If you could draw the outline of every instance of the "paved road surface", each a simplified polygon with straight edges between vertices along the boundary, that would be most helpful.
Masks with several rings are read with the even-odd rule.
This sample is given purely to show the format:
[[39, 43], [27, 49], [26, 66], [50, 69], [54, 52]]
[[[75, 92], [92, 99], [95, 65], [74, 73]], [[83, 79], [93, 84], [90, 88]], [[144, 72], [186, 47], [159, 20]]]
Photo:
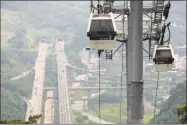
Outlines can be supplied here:
[[[38, 56], [36, 60], [35, 69], [35, 77], [33, 85], [31, 101], [31, 107], [32, 107], [30, 111], [30, 115], [37, 115], [42, 114], [42, 108], [43, 92], [43, 86], [44, 82], [45, 68], [46, 52], [48, 48], [48, 45], [45, 43], [40, 43], [39, 45], [39, 49]], [[39, 123], [41, 121], [40, 119]]]
[[54, 97], [53, 94], [53, 90], [49, 90], [48, 92], [47, 90], [47, 99], [45, 103], [45, 109], [44, 120], [44, 124], [53, 124], [54, 122], [54, 101], [56, 101], [52, 98]]
[[57, 63], [58, 77], [58, 85], [59, 107], [59, 124], [70, 124], [72, 123], [71, 118], [71, 112], [70, 103], [71, 105], [69, 98], [68, 87], [67, 83], [66, 66], [67, 59], [64, 51], [64, 42], [62, 41], [57, 41], [56, 46]]

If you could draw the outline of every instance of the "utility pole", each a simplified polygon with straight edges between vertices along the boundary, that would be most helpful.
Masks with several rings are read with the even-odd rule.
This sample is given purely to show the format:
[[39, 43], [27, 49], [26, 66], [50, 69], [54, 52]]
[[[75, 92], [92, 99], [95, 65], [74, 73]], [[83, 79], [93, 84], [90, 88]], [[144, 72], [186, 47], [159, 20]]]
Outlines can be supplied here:
[[131, 67], [132, 71], [131, 84], [131, 92], [132, 96], [131, 101], [131, 123], [134, 124], [143, 124], [143, 83], [143, 41], [142, 37], [143, 31], [143, 18], [142, 14], [143, 8], [143, 1], [131, 1], [130, 4], [131, 11], [130, 14], [132, 16], [130, 16], [132, 31], [131, 29], [130, 39], [132, 36], [132, 41], [129, 42], [132, 42], [132, 53], [131, 58], [132, 56]]
[[[127, 77], [126, 81], [127, 89], [127, 124], [140, 123], [142, 123], [143, 115], [143, 64], [143, 39], [141, 38], [145, 37], [144, 40], [147, 36], [149, 39], [149, 33], [144, 32], [146, 33], [143, 34], [143, 14], [148, 15], [146, 16], [150, 17], [148, 14], [153, 12], [155, 5], [154, 5], [150, 7], [143, 8], [143, 1], [127, 1], [126, 0], [127, 6], [123, 7], [124, 8], [112, 6], [112, 11], [114, 14], [118, 14], [120, 15], [115, 18], [116, 19], [122, 15], [127, 15], [128, 21], [128, 39], [126, 42], [126, 73]], [[118, 35], [120, 36], [124, 36], [124, 33], [119, 32]], [[130, 2], [130, 9], [128, 6], [128, 2]], [[124, 39], [123, 37], [121, 41], [123, 41]], [[151, 44], [152, 42], [148, 43]], [[148, 19], [144, 20], [147, 21], [147, 20]], [[120, 21], [115, 21], [118, 22]]]
[[131, 67], [132, 68], [131, 64], [132, 60], [132, 55], [131, 57], [132, 53], [132, 31], [131, 33], [132, 29], [131, 22], [132, 22], [131, 18], [131, 14], [129, 14], [128, 16], [127, 14], [128, 24], [128, 39], [126, 43], [126, 73], [127, 71], [126, 76], [127, 74], [126, 78], [127, 92], [127, 124], [130, 124], [131, 122], [131, 90], [130, 92], [131, 88], [131, 79], [132, 73], [131, 69], [132, 71]]

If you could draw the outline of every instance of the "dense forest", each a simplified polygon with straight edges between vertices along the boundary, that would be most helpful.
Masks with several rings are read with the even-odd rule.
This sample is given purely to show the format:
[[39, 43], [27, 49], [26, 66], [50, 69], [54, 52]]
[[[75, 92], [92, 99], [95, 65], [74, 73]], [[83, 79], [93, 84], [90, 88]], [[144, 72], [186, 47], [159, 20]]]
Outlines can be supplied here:
[[[87, 25], [89, 14], [89, 1], [82, 2], [78, 1], [73, 1], [71, 2], [65, 1], [1, 1], [1, 120], [12, 119], [24, 119], [25, 111], [24, 102], [22, 97], [30, 97], [32, 84], [34, 77], [34, 71], [28, 76], [19, 80], [11, 81], [10, 79], [20, 74], [25, 71], [30, 70], [34, 65], [37, 54], [37, 48], [39, 40], [43, 38], [47, 39], [47, 42], [54, 46], [55, 40], [58, 36], [63, 37], [64, 41], [66, 42], [65, 47], [69, 60], [75, 65], [84, 66], [80, 63], [74, 63], [81, 61], [78, 57], [78, 52], [87, 46], [87, 40], [86, 33]], [[185, 96], [181, 94], [185, 93], [184, 88], [182, 85], [178, 85], [176, 89], [172, 90], [173, 97], [172, 95], [163, 107], [163, 108], [156, 118], [156, 123], [172, 123], [175, 119], [175, 107], [177, 104], [184, 103], [183, 101]], [[169, 19], [171, 22], [183, 25], [187, 24], [185, 20], [186, 12], [182, 9], [185, 5], [182, 1], [178, 2], [172, 1], [176, 4], [172, 6]], [[55, 85], [53, 84], [56, 80], [56, 66], [55, 61], [55, 56], [49, 56], [47, 66], [48, 67], [46, 73], [47, 76], [46, 85]], [[180, 44], [184, 43], [186, 33], [185, 29], [178, 30], [176, 27], [172, 27], [172, 39], [174, 44]], [[167, 107], [167, 105], [171, 105], [171, 107]], [[173, 94], [177, 93], [177, 95]], [[104, 101], [108, 101], [107, 99]]]

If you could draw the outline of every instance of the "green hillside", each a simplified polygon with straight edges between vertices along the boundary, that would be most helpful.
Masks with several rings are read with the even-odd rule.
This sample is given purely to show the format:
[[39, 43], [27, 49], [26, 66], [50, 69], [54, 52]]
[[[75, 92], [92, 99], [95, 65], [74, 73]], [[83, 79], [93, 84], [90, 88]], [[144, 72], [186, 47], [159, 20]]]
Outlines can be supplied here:
[[24, 117], [25, 112], [23, 99], [20, 97], [24, 96], [26, 97], [30, 96], [31, 91], [31, 87], [34, 77], [34, 73], [32, 73], [27, 77], [15, 81], [11, 81], [10, 79], [16, 76], [21, 74], [23, 72], [29, 70], [33, 67], [34, 62], [37, 53], [30, 52], [26, 52], [22, 53], [18, 51], [7, 51], [1, 50], [4, 52], [1, 52], [1, 85], [1, 118], [2, 120], [11, 119], [23, 119]]
[[[183, 83], [181, 83], [176, 86], [177, 87], [171, 90], [171, 95], [169, 99], [164, 103], [162, 104], [161, 109], [159, 114], [155, 116], [155, 123], [158, 124], [175, 124], [173, 123], [177, 124], [178, 123], [177, 108], [179, 105], [187, 103], [186, 102], [186, 81]], [[152, 123], [152, 122], [153, 121], [149, 122]]]

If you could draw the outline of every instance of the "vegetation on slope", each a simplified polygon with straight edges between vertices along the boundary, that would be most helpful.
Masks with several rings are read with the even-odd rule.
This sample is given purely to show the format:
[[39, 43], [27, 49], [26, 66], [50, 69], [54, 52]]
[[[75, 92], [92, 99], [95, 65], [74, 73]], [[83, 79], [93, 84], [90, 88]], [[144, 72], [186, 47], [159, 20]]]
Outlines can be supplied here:
[[[173, 123], [177, 124], [178, 122], [178, 116], [177, 109], [179, 105], [187, 103], [185, 102], [186, 100], [186, 81], [183, 83], [181, 83], [176, 86], [177, 87], [171, 90], [171, 95], [169, 99], [164, 103], [162, 104], [161, 108], [160, 113], [158, 113], [155, 117], [155, 123], [160, 124], [175, 124]], [[153, 121], [149, 122], [152, 123], [152, 122]]]
[[29, 121], [17, 120], [9, 120], [1, 121], [1, 124], [38, 124], [38, 120], [43, 116], [41, 115], [33, 115], [35, 116], [30, 116], [28, 120]]
[[74, 125], [75, 124], [97, 124], [95, 123], [94, 122], [89, 120], [88, 116], [83, 115], [82, 116], [80, 112], [73, 111], [73, 117], [72, 117]]
[[35, 53], [31, 52], [28, 52], [22, 53], [18, 51], [7, 51], [2, 49], [1, 64], [1, 119], [3, 120], [10, 119], [20, 119], [20, 120], [24, 119], [25, 110], [24, 103], [22, 96], [29, 97], [29, 96], [31, 92], [31, 87], [33, 80], [34, 73], [32, 73], [28, 76], [20, 79], [18, 80], [13, 81], [10, 79], [16, 76], [21, 75], [22, 72], [30, 70], [33, 67], [34, 61], [36, 57], [36, 51]]
[[187, 104], [182, 104], [184, 105], [179, 105], [177, 111], [178, 109], [178, 122], [184, 124], [182, 123], [186, 124], [187, 122]]
[[[87, 17], [86, 20], [84, 16], [89, 17], [89, 2], [85, 1], [86, 2], [80, 2], [76, 1], [72, 2], [62, 1], [46, 1], [42, 2], [34, 1], [28, 3], [28, 1], [24, 1], [18, 2], [20, 1], [12, 2], [4, 2], [3, 0], [2, 5], [2, 9], [9, 9], [7, 10], [22, 12], [23, 14], [21, 15], [20, 22], [21, 22], [20, 26], [24, 27], [28, 30], [27, 31], [31, 37], [36, 39], [40, 37], [45, 37], [49, 39], [51, 43], [54, 43], [55, 37], [57, 37], [61, 36], [66, 43], [65, 45], [66, 47], [66, 51], [78, 51], [83, 48], [82, 47], [86, 46], [87, 42], [86, 31], [85, 33], [87, 27]], [[66, 7], [66, 11], [64, 11], [65, 9]]]

